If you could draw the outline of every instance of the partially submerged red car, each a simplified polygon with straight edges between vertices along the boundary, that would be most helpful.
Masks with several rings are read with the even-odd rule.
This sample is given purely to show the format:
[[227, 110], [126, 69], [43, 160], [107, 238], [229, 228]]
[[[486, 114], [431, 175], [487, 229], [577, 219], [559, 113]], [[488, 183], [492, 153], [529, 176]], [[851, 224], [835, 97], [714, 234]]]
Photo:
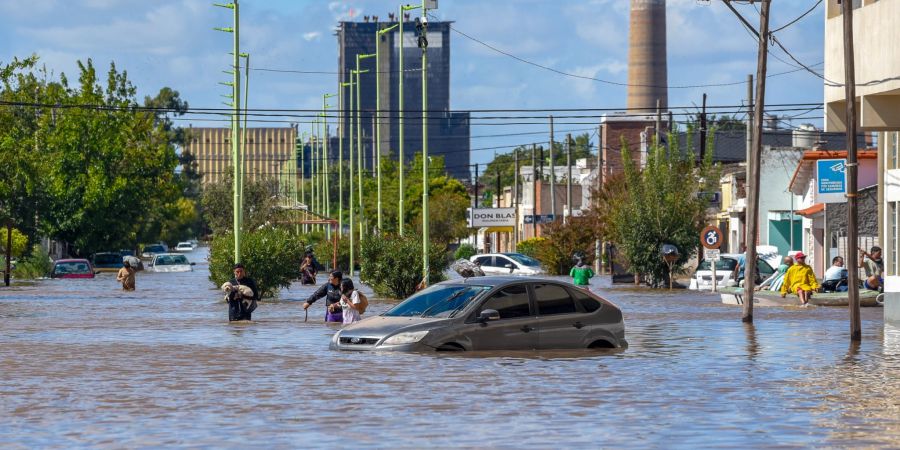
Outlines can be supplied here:
[[87, 259], [61, 259], [54, 262], [53, 268], [51, 272], [51, 278], [95, 278], [95, 272], [93, 267]]

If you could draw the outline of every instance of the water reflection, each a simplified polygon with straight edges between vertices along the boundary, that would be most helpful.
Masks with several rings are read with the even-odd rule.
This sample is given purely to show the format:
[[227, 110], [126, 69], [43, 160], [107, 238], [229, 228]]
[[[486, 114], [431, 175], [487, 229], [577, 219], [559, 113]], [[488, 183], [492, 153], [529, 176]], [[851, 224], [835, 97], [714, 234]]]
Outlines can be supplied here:
[[[0, 385], [0, 416], [7, 418], [0, 440], [14, 447], [239, 447], [245, 441], [266, 443], [276, 448], [315, 447], [627, 447], [896, 447], [900, 441], [900, 380], [900, 329], [882, 326], [879, 308], [863, 309], [863, 343], [849, 348], [847, 314], [844, 308], [785, 309], [757, 307], [753, 324], [741, 324], [741, 308], [722, 305], [714, 295], [690, 292], [651, 292], [641, 289], [614, 289], [600, 281], [594, 285], [625, 311], [628, 349], [539, 352], [436, 354], [338, 353], [326, 349], [335, 328], [324, 325], [324, 302], [314, 304], [305, 323], [301, 303], [315, 288], [294, 285], [276, 301], [262, 302], [251, 324], [229, 324], [221, 293], [209, 282], [203, 264], [186, 274], [138, 273], [138, 292], [122, 293], [112, 274], [91, 280], [47, 280], [0, 290], [0, 364], [5, 382]], [[370, 314], [378, 314], [396, 303], [371, 296]], [[192, 261], [203, 262], [203, 249], [188, 255]], [[224, 438], [237, 435], [242, 439], [232, 444]]]

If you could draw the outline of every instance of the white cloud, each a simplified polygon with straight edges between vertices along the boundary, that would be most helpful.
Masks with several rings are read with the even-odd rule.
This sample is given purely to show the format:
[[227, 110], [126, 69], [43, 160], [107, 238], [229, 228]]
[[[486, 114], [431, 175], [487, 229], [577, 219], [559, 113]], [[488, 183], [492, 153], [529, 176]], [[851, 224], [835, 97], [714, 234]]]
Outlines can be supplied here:
[[302, 35], [303, 39], [307, 41], [320, 40], [322, 33], [318, 31], [312, 31], [314, 32], [309, 32], [305, 33]]

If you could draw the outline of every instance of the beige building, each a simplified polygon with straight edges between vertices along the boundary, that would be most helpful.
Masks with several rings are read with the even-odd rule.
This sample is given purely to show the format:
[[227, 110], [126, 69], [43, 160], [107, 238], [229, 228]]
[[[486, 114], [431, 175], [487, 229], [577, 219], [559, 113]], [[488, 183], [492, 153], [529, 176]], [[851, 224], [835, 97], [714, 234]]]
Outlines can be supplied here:
[[[878, 145], [879, 241], [883, 243], [885, 290], [885, 320], [900, 323], [900, 236], [898, 232], [900, 221], [900, 150], [898, 145], [900, 126], [900, 52], [897, 47], [900, 40], [900, 27], [897, 23], [900, 16], [900, 0], [853, 0], [854, 53], [858, 122], [860, 132], [876, 132]], [[843, 28], [841, 6], [837, 0], [827, 0], [825, 31], [825, 131], [846, 131], [846, 101], [844, 87], [833, 84], [842, 84], [845, 79], [843, 53]]]
[[[245, 175], [248, 180], [264, 177], [277, 178], [284, 170], [285, 161], [295, 159], [297, 130], [291, 126], [282, 128], [248, 128], [244, 153], [244, 161]], [[231, 128], [197, 128], [190, 128], [191, 138], [185, 150], [196, 156], [199, 172], [202, 176], [202, 184], [217, 182], [232, 170]]]

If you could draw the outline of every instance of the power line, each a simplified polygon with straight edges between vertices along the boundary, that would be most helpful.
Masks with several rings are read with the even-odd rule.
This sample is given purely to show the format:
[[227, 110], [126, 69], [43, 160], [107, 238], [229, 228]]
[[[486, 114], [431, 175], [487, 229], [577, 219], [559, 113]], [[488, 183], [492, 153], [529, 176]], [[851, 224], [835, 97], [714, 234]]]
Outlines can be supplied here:
[[782, 26], [775, 29], [770, 32], [775, 33], [780, 31], [791, 26], [801, 20], [806, 16], [815, 10], [822, 2], [822, 0], [818, 0], [811, 8], [793, 20]]

